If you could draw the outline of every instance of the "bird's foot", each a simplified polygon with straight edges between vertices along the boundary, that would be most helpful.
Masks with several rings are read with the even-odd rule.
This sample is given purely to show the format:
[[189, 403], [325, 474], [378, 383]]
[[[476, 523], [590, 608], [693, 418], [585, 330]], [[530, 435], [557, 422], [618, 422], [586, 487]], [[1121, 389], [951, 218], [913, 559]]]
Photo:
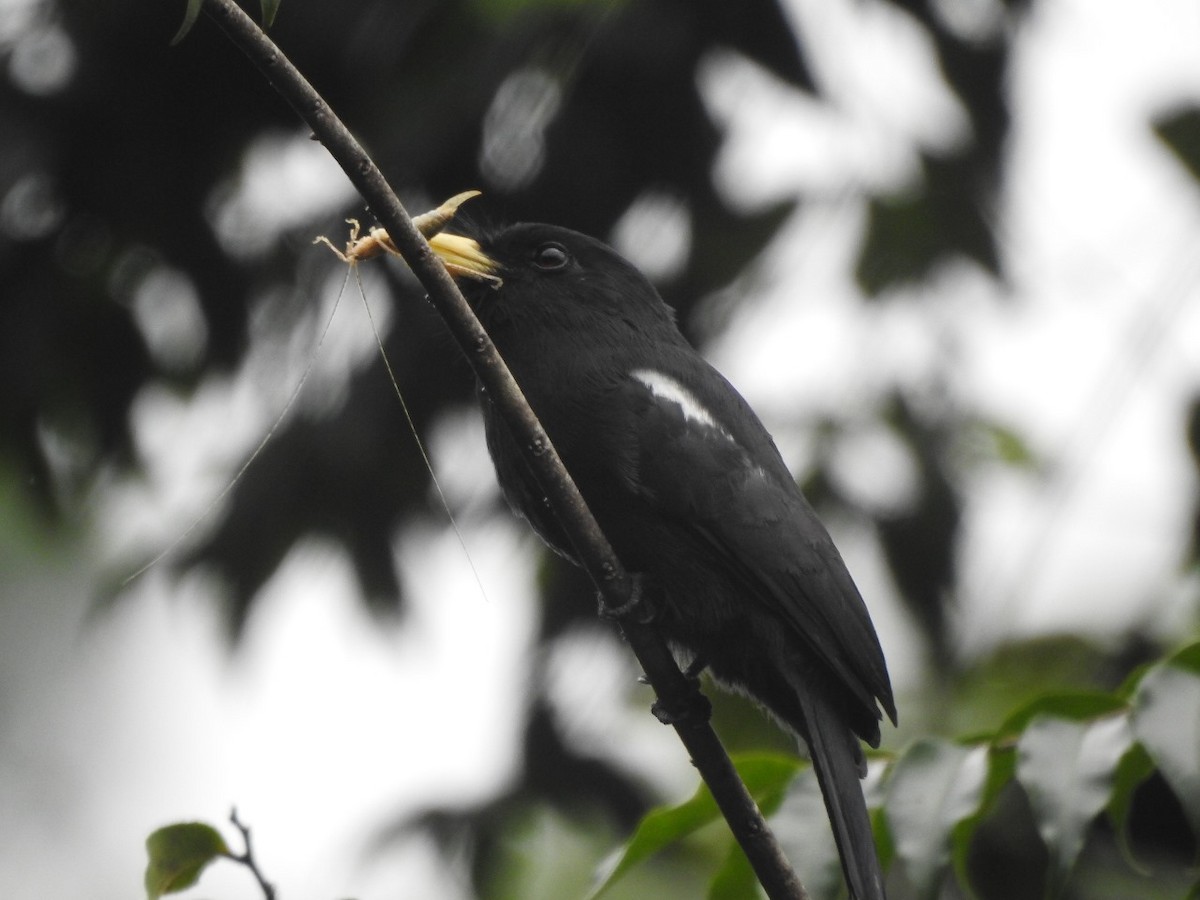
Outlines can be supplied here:
[[602, 594], [598, 599], [598, 613], [601, 617], [620, 621], [628, 619], [641, 624], [649, 624], [657, 617], [657, 609], [646, 587], [644, 574], [639, 573], [630, 573], [631, 587], [628, 599], [623, 603], [615, 607], [608, 604]]
[[703, 724], [711, 719], [712, 707], [711, 702], [699, 689], [699, 679], [684, 672], [688, 682], [687, 689], [678, 696], [670, 698], [660, 698], [651, 705], [651, 713], [664, 725], [674, 725], [694, 723]]
[[652, 706], [652, 713], [664, 724], [672, 725], [692, 720], [706, 723], [711, 717], [711, 701], [700, 691], [700, 676], [707, 667], [707, 661], [700, 657], [695, 657], [682, 672], [687, 685], [686, 690], [669, 703], [659, 698]]

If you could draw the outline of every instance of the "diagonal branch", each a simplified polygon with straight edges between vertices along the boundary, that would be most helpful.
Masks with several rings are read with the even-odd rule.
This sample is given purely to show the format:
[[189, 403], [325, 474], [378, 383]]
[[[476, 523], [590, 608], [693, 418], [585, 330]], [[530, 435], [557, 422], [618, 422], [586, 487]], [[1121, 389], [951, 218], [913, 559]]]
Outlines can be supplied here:
[[[233, 0], [205, 0], [205, 10], [283, 96], [340, 165], [426, 290], [489, 396], [524, 449], [526, 457], [579, 558], [601, 594], [605, 609], [618, 610], [629, 605], [632, 583], [501, 357], [444, 267], [419, 232], [373, 161], [306, 79]], [[662, 636], [652, 626], [624, 619], [619, 625], [658, 697], [657, 709], [671, 711], [671, 721], [771, 900], [806, 900], [806, 893], [710, 725], [694, 683], [682, 674]]]

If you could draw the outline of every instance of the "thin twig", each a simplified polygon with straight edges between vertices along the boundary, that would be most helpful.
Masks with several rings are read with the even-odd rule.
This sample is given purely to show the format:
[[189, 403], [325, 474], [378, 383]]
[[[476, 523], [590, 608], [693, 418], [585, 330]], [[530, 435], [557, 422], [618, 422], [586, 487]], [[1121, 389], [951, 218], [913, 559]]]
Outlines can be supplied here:
[[[419, 232], [373, 161], [309, 83], [280, 50], [232, 0], [206, 0], [206, 11], [277, 89], [336, 160], [388, 234], [393, 244], [423, 285], [490, 398], [517, 439], [554, 512], [608, 608], [617, 610], [627, 605], [632, 583], [498, 352], [446, 270]], [[672, 723], [771, 900], [806, 900], [806, 893], [704, 714], [676, 715]], [[654, 627], [622, 619], [620, 627], [659, 699], [658, 708], [673, 711], [702, 709], [696, 687], [680, 671], [664, 639]]]
[[232, 860], [240, 863], [248, 868], [257, 881], [264, 895], [264, 900], [275, 900], [276, 895], [274, 886], [268, 882], [259, 868], [254, 857], [250, 831], [249, 827], [243, 824], [239, 818], [235, 807], [231, 810], [230, 821], [242, 836], [244, 850], [243, 854], [225, 854]]

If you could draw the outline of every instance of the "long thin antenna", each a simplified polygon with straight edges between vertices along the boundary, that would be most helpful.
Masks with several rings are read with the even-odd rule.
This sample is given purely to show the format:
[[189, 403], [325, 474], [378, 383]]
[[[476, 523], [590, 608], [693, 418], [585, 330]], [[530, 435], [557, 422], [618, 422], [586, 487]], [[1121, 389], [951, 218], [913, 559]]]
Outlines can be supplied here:
[[482, 579], [475, 565], [465, 538], [457, 522], [432, 466], [431, 460], [421, 439], [387, 354], [368, 301], [357, 265], [352, 262], [351, 266], [382, 361], [409, 428], [443, 509], [461, 547], [473, 576], [479, 587], [482, 596], [487, 600], [487, 592]]
[[239, 483], [248, 470], [271, 441], [294, 405], [313, 370], [321, 349], [328, 334], [350, 277], [351, 272], [347, 271], [330, 312], [307, 364], [286, 402], [265, 434], [232, 478], [218, 495], [210, 501], [201, 514], [174, 540], [164, 549], [149, 561], [121, 581], [121, 587], [125, 587], [173, 553], [212, 513], [226, 498]]

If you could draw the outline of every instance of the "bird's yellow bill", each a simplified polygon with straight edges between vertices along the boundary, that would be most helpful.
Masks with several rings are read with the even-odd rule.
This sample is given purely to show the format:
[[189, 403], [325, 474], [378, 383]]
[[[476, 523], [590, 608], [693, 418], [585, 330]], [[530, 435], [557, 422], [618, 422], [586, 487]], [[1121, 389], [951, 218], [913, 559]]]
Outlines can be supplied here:
[[474, 240], [463, 236], [443, 233], [439, 233], [428, 239], [429, 245], [441, 259], [449, 272], [453, 275], [488, 280], [497, 280], [495, 274], [497, 267], [496, 263], [482, 251], [478, 243]]

